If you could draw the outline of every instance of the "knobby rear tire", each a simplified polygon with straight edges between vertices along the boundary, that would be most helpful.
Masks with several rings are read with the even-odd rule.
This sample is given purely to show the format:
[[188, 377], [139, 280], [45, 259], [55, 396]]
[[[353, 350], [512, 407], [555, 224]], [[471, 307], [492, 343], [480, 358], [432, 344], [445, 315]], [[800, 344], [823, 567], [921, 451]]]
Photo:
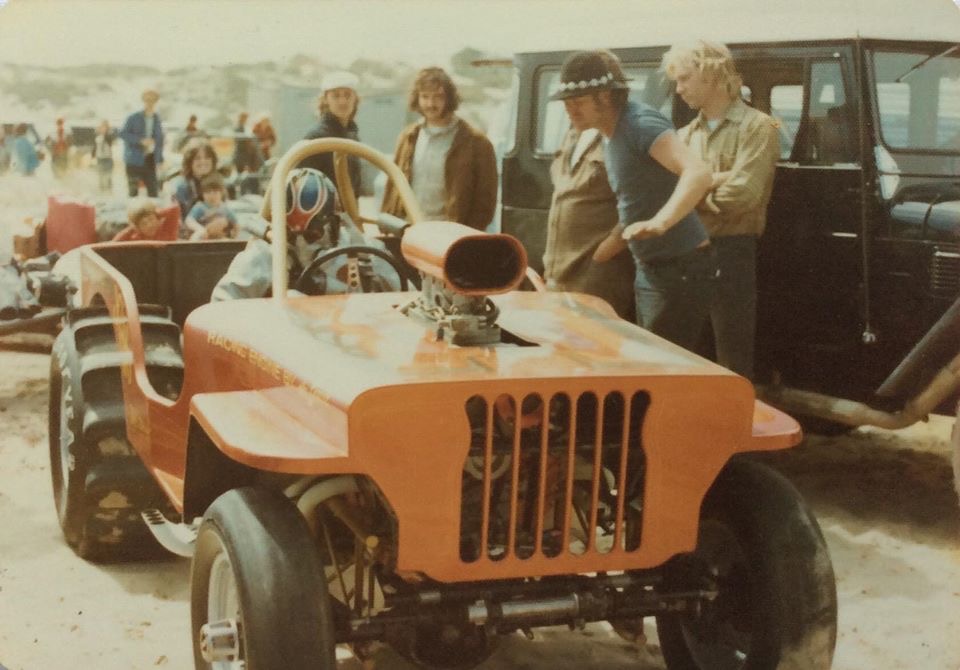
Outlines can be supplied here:
[[[148, 508], [169, 509], [166, 498], [127, 441], [120, 365], [129, 359], [116, 345], [112, 320], [104, 308], [85, 308], [72, 315], [55, 341], [51, 358], [49, 396], [49, 449], [53, 495], [58, 520], [68, 545], [82, 558], [99, 561], [113, 561], [160, 556], [165, 554], [140, 517], [140, 512]], [[183, 368], [178, 327], [162, 314], [148, 313], [141, 318], [148, 374], [160, 393], [175, 396], [179, 391]]]

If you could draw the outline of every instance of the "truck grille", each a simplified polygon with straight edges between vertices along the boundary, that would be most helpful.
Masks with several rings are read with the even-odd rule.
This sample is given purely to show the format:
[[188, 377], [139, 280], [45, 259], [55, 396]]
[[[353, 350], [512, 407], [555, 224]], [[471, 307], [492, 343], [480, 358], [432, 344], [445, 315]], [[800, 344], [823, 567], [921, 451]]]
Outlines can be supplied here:
[[615, 391], [602, 396], [590, 391], [574, 396], [562, 392], [545, 398], [533, 392], [520, 399], [509, 394], [490, 398], [475, 394], [464, 404], [471, 430], [471, 446], [463, 468], [461, 493], [460, 556], [464, 562], [497, 561], [510, 557], [525, 559], [540, 555], [550, 558], [566, 553], [580, 555], [590, 552], [633, 551], [640, 547], [645, 479], [645, 457], [641, 441], [642, 425], [650, 400], [647, 392], [622, 393]]
[[938, 245], [931, 256], [929, 268], [930, 289], [934, 296], [950, 299], [954, 299], [960, 291], [960, 247], [953, 245]]

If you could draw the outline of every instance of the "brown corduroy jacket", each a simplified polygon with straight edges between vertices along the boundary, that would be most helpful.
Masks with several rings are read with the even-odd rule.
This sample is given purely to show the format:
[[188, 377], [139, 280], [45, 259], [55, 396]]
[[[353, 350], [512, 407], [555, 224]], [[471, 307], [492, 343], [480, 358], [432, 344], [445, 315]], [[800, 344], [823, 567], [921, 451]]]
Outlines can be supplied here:
[[[484, 134], [460, 118], [459, 125], [446, 158], [445, 171], [445, 218], [482, 231], [492, 220], [497, 200], [498, 178], [494, 148]], [[394, 160], [409, 181], [412, 177], [413, 156], [422, 121], [405, 128], [398, 138]], [[406, 214], [396, 189], [388, 182], [381, 210], [404, 219]]]

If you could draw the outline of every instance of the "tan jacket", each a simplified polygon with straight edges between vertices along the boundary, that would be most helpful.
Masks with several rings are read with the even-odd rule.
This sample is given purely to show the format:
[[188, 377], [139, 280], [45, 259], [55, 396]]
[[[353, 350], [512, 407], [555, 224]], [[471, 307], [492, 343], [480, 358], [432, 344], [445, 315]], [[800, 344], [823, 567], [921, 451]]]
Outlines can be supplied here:
[[547, 238], [544, 258], [545, 278], [550, 289], [581, 292], [604, 298], [623, 318], [632, 319], [635, 310], [633, 281], [635, 276], [635, 268], [631, 255], [625, 251], [607, 262], [599, 263], [592, 260], [593, 253], [618, 221], [617, 200], [607, 180], [601, 135], [596, 136], [573, 167], [569, 161], [579, 137], [577, 130], [571, 130], [565, 137], [560, 149], [551, 166], [551, 177], [554, 188], [548, 219]]
[[[495, 153], [492, 145], [485, 135], [461, 119], [446, 159], [445, 171], [445, 216], [449, 220], [482, 230], [489, 224], [493, 217], [497, 201], [498, 179]], [[409, 181], [412, 176], [413, 156], [422, 121], [405, 128], [398, 138], [394, 160]], [[405, 219], [406, 215], [397, 191], [389, 182], [384, 193], [382, 211]]]
[[697, 212], [711, 237], [730, 235], [761, 235], [765, 227], [767, 206], [771, 196], [775, 167], [780, 154], [778, 123], [767, 115], [746, 105], [738, 99], [732, 103], [718, 127], [711, 132], [702, 113], [689, 124], [678, 131], [679, 137], [716, 172], [731, 171], [730, 177], [708, 195], [697, 207]]

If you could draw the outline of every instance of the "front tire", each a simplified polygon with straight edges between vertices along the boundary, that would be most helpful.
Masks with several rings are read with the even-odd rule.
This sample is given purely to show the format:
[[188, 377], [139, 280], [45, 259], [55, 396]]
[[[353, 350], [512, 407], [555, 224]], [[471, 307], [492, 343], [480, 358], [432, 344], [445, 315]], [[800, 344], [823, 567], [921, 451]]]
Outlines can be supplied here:
[[837, 609], [835, 579], [828, 551], [816, 520], [794, 487], [783, 477], [758, 463], [736, 458], [725, 467], [704, 500], [695, 559], [702, 561], [714, 572], [719, 594], [698, 616], [682, 614], [658, 615], [657, 626], [664, 658], [669, 670], [785, 670], [789, 669], [826, 670], [831, 664], [836, 639]]
[[[191, 615], [196, 668], [224, 670], [235, 667], [251, 670], [332, 670], [336, 667], [334, 630], [323, 567], [314, 541], [304, 519], [294, 505], [279, 492], [256, 488], [230, 490], [218, 498], [206, 512], [198, 534], [192, 568]], [[210, 647], [212, 641], [224, 642], [225, 636], [217, 637], [216, 631], [232, 625], [239, 633], [234, 649], [236, 657], [224, 652], [204, 658], [203, 647]]]

